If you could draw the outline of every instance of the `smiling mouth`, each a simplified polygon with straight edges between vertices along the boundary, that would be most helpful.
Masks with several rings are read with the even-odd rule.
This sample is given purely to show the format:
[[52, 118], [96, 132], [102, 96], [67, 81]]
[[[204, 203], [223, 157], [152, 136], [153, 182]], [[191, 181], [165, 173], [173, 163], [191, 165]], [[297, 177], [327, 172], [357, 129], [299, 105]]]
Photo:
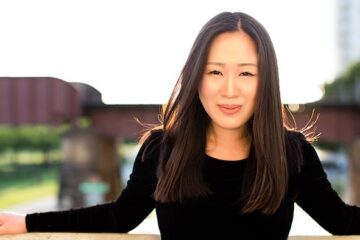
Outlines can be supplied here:
[[225, 104], [219, 104], [218, 106], [220, 110], [224, 113], [228, 115], [231, 115], [236, 113], [241, 110], [241, 105]]

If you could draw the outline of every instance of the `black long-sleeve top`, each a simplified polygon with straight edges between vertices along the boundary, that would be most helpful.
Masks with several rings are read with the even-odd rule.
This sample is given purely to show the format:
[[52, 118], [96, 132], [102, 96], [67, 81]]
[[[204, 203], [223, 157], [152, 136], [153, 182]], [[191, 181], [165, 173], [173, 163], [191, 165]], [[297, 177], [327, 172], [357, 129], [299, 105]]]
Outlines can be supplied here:
[[[304, 161], [301, 167], [301, 171], [289, 177], [287, 195], [278, 209], [273, 215], [265, 215], [260, 212], [254, 212], [250, 214], [241, 214], [237, 203], [240, 196], [244, 166], [251, 158], [235, 161], [225, 161], [205, 156], [204, 176], [212, 192], [208, 197], [198, 198], [182, 203], [161, 203], [154, 200], [153, 195], [157, 182], [156, 170], [159, 157], [159, 149], [155, 149], [145, 156], [144, 162], [141, 158], [142, 154], [149, 141], [146, 141], [141, 148], [135, 160], [134, 166], [126, 187], [115, 201], [96, 206], [57, 212], [51, 212], [30, 214], [26, 216], [26, 224], [28, 231], [83, 232], [128, 232], [140, 224], [155, 207], [162, 240], [189, 239], [287, 239], [291, 227], [295, 202], [326, 230], [333, 234], [339, 235], [360, 234], [360, 208], [348, 205], [343, 202], [332, 188], [323, 169], [320, 161], [313, 147], [306, 140], [301, 140], [301, 145]], [[159, 148], [157, 142], [152, 140], [153, 148]]]

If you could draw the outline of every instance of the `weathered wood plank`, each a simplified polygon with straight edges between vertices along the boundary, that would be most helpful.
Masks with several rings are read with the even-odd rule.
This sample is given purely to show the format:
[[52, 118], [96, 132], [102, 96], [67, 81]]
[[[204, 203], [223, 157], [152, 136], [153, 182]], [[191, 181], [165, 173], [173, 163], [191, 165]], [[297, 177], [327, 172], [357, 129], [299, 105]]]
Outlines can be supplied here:
[[160, 240], [160, 235], [138, 234], [123, 234], [101, 233], [25, 233], [27, 234], [10, 235], [6, 235], [0, 236], [0, 240]]
[[288, 240], [360, 240], [360, 236], [292, 236], [288, 238], [290, 239]]
[[[143, 234], [130, 234], [96, 233], [25, 233], [27, 234], [9, 235], [4, 235], [0, 236], [0, 240], [159, 240], [161, 239], [159, 235]], [[358, 236], [290, 236], [289, 239], [292, 240], [360, 240], [360, 235]]]

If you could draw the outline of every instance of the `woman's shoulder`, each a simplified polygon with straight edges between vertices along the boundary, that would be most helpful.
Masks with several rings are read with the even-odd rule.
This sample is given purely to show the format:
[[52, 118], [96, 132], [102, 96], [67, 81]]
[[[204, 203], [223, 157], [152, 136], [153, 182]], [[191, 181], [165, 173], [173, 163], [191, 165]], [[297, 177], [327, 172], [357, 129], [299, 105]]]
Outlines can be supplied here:
[[153, 144], [155, 142], [160, 142], [162, 138], [163, 134], [163, 130], [160, 128], [154, 128], [145, 132], [142, 136], [140, 140], [140, 143], [144, 145], [151, 144]]
[[301, 171], [302, 166], [303, 166], [305, 159], [305, 154], [306, 150], [308, 147], [312, 147], [309, 140], [306, 137], [301, 131], [297, 130], [286, 130], [285, 133], [285, 137], [286, 155], [288, 160], [289, 168], [292, 173]]
[[306, 136], [305, 134], [300, 131], [296, 131], [290, 130], [292, 131], [287, 131], [286, 136], [286, 146], [287, 156], [289, 160], [295, 159], [298, 164], [297, 166], [299, 170], [303, 172], [305, 170], [310, 169], [316, 166], [316, 168], [320, 167], [320, 161], [314, 146], [313, 147], [314, 137], [310, 136]]
[[299, 142], [306, 141], [306, 137], [305, 136], [301, 130], [290, 129], [286, 129], [285, 132], [285, 141], [297, 141]]
[[158, 163], [160, 152], [161, 141], [162, 131], [156, 130], [150, 130], [145, 132], [141, 138], [139, 142], [140, 148], [135, 159], [132, 176], [151, 176], [156, 175], [156, 170]]
[[158, 158], [159, 155], [162, 142], [163, 134], [163, 130], [159, 128], [156, 128], [149, 130], [143, 134], [139, 142], [141, 146], [140, 149], [139, 154], [141, 158], [143, 161], [148, 158]]
[[303, 150], [306, 148], [311, 147], [312, 147], [312, 143], [316, 140], [315, 139], [313, 136], [313, 134], [305, 134], [303, 131], [299, 130], [286, 130], [285, 133], [285, 141], [286, 147], [292, 147], [299, 148]]

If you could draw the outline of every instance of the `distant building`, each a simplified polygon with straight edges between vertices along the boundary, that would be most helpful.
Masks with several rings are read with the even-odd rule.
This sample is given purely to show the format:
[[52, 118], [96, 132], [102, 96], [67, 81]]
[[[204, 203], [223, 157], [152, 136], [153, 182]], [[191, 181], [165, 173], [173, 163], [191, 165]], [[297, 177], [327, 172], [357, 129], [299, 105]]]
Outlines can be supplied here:
[[350, 64], [356, 61], [360, 60], [360, 26], [359, 28], [360, 20], [360, 0], [337, 0], [336, 4], [337, 24], [337, 32], [338, 58], [338, 64], [340, 72], [347, 68]]

